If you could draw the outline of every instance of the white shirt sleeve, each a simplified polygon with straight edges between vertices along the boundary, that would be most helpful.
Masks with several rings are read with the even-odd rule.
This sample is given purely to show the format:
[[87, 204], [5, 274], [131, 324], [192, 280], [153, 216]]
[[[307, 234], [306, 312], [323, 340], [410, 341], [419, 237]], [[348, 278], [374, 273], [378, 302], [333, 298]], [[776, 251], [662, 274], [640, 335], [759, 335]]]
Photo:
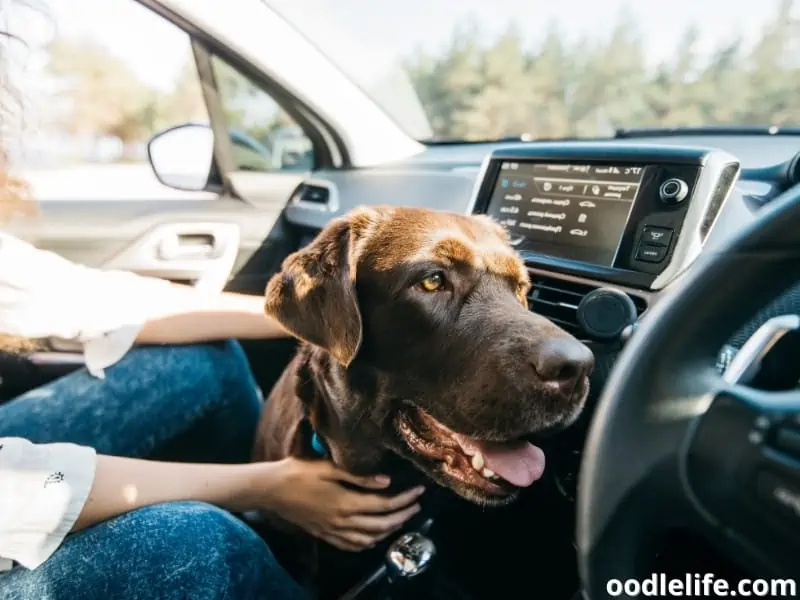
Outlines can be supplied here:
[[0, 571], [8, 570], [14, 561], [31, 570], [49, 558], [61, 544], [80, 514], [91, 490], [96, 466], [96, 453], [92, 448], [65, 443], [49, 444], [35, 444], [20, 438], [0, 438]]
[[58, 338], [77, 342], [82, 345], [87, 368], [96, 376], [102, 377], [102, 370], [118, 361], [132, 346], [142, 327], [150, 318], [167, 308], [174, 297], [172, 285], [165, 280], [137, 275], [131, 272], [95, 269], [73, 263], [54, 253], [37, 249], [31, 245], [7, 234], [0, 233], [0, 333], [29, 338]]

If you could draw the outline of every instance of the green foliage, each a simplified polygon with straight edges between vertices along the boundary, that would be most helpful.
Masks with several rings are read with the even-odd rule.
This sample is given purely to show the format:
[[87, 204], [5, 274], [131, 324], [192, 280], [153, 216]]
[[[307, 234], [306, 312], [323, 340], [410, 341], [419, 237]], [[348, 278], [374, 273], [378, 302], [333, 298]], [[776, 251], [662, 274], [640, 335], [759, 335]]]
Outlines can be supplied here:
[[755, 45], [747, 49], [738, 37], [721, 44], [701, 62], [696, 28], [689, 28], [678, 42], [670, 59], [653, 67], [646, 65], [643, 36], [630, 16], [623, 13], [607, 39], [579, 39], [570, 43], [553, 24], [537, 48], [523, 48], [517, 29], [513, 27], [489, 45], [480, 45], [480, 31], [474, 27], [458, 27], [441, 56], [418, 55], [407, 61], [407, 69], [427, 111], [437, 139], [489, 139], [526, 134], [534, 138], [606, 136], [623, 127], [660, 127], [734, 125], [777, 125], [800, 124], [800, 23], [791, 16], [792, 0], [783, 0], [775, 16], [765, 25]]
[[70, 108], [59, 124], [67, 132], [79, 135], [116, 135], [124, 141], [140, 137], [147, 126], [151, 106], [155, 99], [153, 92], [141, 83], [125, 62], [109, 54], [103, 47], [88, 41], [62, 39], [52, 43], [49, 50], [50, 57], [49, 72], [61, 79], [65, 94], [69, 100]]

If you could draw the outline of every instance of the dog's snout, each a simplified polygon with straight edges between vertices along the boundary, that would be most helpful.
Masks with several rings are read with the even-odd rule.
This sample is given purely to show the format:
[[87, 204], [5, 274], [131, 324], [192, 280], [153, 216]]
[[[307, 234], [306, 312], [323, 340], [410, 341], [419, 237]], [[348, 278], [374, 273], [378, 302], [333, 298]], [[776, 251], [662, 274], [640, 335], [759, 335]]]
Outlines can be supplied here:
[[541, 380], [548, 383], [557, 384], [565, 394], [571, 394], [583, 377], [589, 375], [594, 365], [594, 357], [590, 349], [582, 343], [574, 339], [561, 338], [549, 340], [540, 347], [534, 358], [534, 367]]

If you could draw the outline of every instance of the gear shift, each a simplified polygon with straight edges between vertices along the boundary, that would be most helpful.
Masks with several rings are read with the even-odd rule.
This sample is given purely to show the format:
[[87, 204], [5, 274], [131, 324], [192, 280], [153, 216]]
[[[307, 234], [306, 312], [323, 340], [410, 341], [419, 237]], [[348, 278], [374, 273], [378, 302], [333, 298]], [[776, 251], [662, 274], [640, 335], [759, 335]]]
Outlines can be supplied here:
[[431, 539], [418, 532], [410, 532], [403, 535], [391, 544], [387, 552], [386, 559], [387, 573], [390, 584], [406, 582], [418, 576], [427, 570], [436, 555], [436, 548]]

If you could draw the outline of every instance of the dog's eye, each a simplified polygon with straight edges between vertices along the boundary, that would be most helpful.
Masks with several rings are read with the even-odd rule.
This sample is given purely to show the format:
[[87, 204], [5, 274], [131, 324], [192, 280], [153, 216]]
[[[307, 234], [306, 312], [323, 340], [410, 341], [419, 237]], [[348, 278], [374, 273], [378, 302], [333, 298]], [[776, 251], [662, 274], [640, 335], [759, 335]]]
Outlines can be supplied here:
[[445, 281], [444, 276], [440, 273], [435, 273], [427, 276], [419, 282], [419, 286], [423, 291], [432, 292], [440, 291], [444, 286]]

